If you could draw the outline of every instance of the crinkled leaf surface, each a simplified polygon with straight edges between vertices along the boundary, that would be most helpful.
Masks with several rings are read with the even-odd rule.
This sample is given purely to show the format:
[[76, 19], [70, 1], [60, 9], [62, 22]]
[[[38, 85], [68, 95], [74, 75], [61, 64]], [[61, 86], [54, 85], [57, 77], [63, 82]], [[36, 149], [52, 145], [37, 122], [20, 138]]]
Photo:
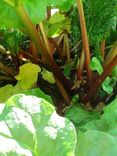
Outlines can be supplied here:
[[[0, 129], [0, 154], [2, 155], [7, 154], [4, 156], [14, 156], [18, 155], [23, 156], [40, 156], [38, 155], [47, 156], [49, 155], [54, 156], [74, 156], [75, 147], [76, 141], [76, 136], [75, 129], [73, 125], [69, 120], [62, 117], [56, 114], [55, 109], [52, 105], [45, 100], [41, 98], [38, 98], [34, 96], [28, 96], [23, 94], [19, 94], [14, 96], [7, 100], [5, 108], [3, 110], [2, 114], [0, 114], [0, 126], [4, 127], [2, 131], [2, 129]], [[26, 149], [25, 151], [23, 150]]]
[[117, 154], [117, 139], [109, 134], [107, 133], [94, 130], [90, 130], [84, 133], [79, 133], [78, 137], [78, 141], [76, 151], [76, 156], [116, 156]]
[[87, 25], [87, 29], [90, 42], [92, 42], [94, 44], [98, 43], [96, 42], [101, 42], [102, 40], [107, 38], [107, 37], [110, 33], [111, 30], [114, 25], [116, 25], [117, 19], [116, 21], [117, 11], [117, 0], [99, 0], [84, 0], [84, 6], [86, 21]]

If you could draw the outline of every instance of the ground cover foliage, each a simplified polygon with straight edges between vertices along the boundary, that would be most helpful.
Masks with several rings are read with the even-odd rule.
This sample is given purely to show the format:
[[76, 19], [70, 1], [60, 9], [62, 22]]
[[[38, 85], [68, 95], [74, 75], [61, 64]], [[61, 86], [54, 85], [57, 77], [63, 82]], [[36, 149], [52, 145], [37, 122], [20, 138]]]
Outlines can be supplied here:
[[41, 0], [0, 0], [0, 10], [1, 14], [0, 19], [0, 155], [7, 156], [45, 156], [49, 155], [56, 156], [116, 156], [117, 150], [116, 142], [117, 132], [117, 74], [117, 0], [94, 0], [44, 0], [42, 4]]

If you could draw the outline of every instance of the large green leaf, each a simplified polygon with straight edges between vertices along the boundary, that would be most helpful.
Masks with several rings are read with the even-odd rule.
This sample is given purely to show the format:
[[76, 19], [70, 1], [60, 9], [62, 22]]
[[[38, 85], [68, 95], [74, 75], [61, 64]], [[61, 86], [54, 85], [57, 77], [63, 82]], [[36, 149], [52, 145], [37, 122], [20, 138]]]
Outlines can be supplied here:
[[[1, 155], [6, 154], [6, 156], [15, 156], [19, 154], [15, 148], [14, 146], [17, 144], [16, 147], [19, 146], [18, 148], [22, 149], [22, 153], [27, 156], [25, 152], [29, 152], [29, 156], [32, 154], [32, 156], [40, 156], [38, 155], [47, 156], [49, 155], [54, 156], [74, 156], [75, 149], [76, 139], [75, 129], [73, 125], [69, 120], [62, 117], [56, 114], [55, 109], [52, 105], [43, 99], [42, 98], [38, 98], [34, 96], [29, 96], [22, 94], [17, 94], [19, 95], [12, 96], [6, 103], [6, 105], [3, 111], [0, 115], [0, 127], [5, 127], [2, 129], [0, 129], [0, 153]], [[27, 149], [26, 150], [24, 153], [23, 148]], [[10, 144], [9, 146], [7, 143], [8, 141]], [[13, 150], [14, 148], [14, 153], [12, 152]], [[8, 146], [5, 145], [7, 144]]]
[[85, 125], [84, 126], [85, 129], [88, 130], [90, 129], [95, 130], [103, 131], [107, 132], [113, 130], [113, 129], [117, 129], [117, 96], [116, 99], [107, 106], [105, 107], [103, 111], [104, 111], [103, 115], [101, 116], [100, 120], [94, 120], [90, 122]]
[[0, 28], [5, 28], [3, 27], [10, 28], [21, 28], [22, 27], [22, 23], [21, 23], [19, 18], [16, 14], [12, 7], [3, 0], [0, 0], [0, 13], [1, 11], [0, 20]]
[[94, 130], [90, 130], [84, 133], [79, 133], [78, 137], [78, 141], [76, 151], [76, 156], [116, 156], [117, 154], [117, 139], [114, 137], [108, 134], [108, 133], [96, 131]]
[[99, 119], [100, 117], [100, 115], [95, 111], [87, 111], [83, 108], [78, 104], [78, 103], [74, 105], [67, 109], [65, 113], [65, 117], [66, 117], [71, 121], [72, 121], [77, 128], [81, 129], [83, 125], [85, 125], [87, 123], [96, 119]]
[[31, 19], [33, 23], [38, 23], [44, 19], [46, 15], [46, 10], [47, 6], [53, 5], [55, 6], [60, 5], [64, 2], [66, 1], [67, 3], [67, 0], [43, 0], [43, 2], [40, 0], [18, 0], [20, 1], [16, 0], [1, 0], [0, 3], [0, 12], [2, 13], [0, 17], [0, 27], [5, 28], [3, 27], [12, 28], [10, 27], [15, 28], [22, 28], [23, 26], [22, 22], [21, 22], [19, 17], [18, 16], [16, 12], [17, 8], [21, 5], [23, 5], [23, 6]]
[[21, 2], [22, 1], [24, 0], [3, 0], [6, 2], [10, 5], [13, 6], [18, 6]]
[[32, 151], [30, 151], [24, 147], [24, 146], [20, 144], [15, 140], [11, 138], [8, 138], [4, 136], [0, 135], [0, 155], [3, 156], [32, 156], [34, 155], [30, 152]]

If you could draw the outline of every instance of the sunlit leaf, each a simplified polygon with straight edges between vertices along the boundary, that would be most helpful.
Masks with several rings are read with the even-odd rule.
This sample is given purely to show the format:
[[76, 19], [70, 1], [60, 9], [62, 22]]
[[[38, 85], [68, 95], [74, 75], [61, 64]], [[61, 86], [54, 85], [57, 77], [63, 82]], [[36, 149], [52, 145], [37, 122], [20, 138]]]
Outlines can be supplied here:
[[[0, 155], [13, 156], [37, 156], [41, 155], [46, 156], [50, 155], [51, 156], [74, 156], [76, 141], [76, 136], [75, 129], [72, 123], [67, 119], [59, 116], [56, 112], [54, 107], [50, 103], [45, 100], [41, 98], [38, 98], [34, 96], [28, 96], [23, 94], [19, 94], [14, 96], [7, 100], [6, 105], [3, 111], [0, 115], [0, 127], [4, 125], [4, 129], [0, 129]], [[11, 135], [11, 137], [8, 136]]]
[[41, 72], [41, 68], [37, 65], [30, 63], [26, 63], [28, 64], [24, 64], [24, 65], [20, 67], [20, 70], [19, 75], [18, 75], [15, 77], [18, 81], [18, 85], [19, 85], [24, 89], [28, 89], [33, 86], [34, 86], [37, 81], [39, 71], [40, 72]]
[[[10, 85], [10, 84], [0, 88], [0, 103], [5, 102], [9, 97], [10, 99], [10, 96], [20, 93], [23, 93], [29, 89], [31, 89], [36, 85], [38, 77], [38, 74], [41, 70], [41, 68], [37, 65], [30, 63], [26, 63], [28, 64], [25, 64], [20, 67], [20, 71], [18, 75], [17, 74], [16, 78], [18, 81], [16, 85], [14, 86]], [[41, 92], [37, 91], [38, 96], [40, 94], [44, 95]], [[34, 95], [33, 92], [32, 94]], [[31, 92], [30, 90], [29, 92]]]

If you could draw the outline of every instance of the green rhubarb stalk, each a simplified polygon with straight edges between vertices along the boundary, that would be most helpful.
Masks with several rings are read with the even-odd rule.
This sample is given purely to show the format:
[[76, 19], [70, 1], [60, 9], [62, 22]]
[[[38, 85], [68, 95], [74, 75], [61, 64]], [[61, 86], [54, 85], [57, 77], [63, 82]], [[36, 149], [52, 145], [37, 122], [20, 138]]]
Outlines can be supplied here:
[[102, 40], [101, 45], [101, 55], [103, 60], [104, 60], [105, 52], [105, 44], [106, 44], [105, 40]]
[[104, 67], [108, 66], [112, 60], [113, 58], [117, 56], [117, 41], [116, 41], [113, 47], [110, 51], [106, 58], [104, 63]]
[[[63, 97], [67, 104], [71, 103], [70, 102], [70, 98], [62, 83], [55, 77], [56, 83]], [[49, 54], [52, 56], [52, 53], [51, 53], [48, 41], [47, 35], [46, 35], [44, 27], [42, 22], [39, 23], [41, 24], [39, 24], [42, 36], [44, 43], [45, 44]]]
[[82, 75], [84, 67], [85, 56], [84, 55], [84, 50], [82, 50], [79, 63], [77, 71], [77, 79], [80, 80], [82, 79]]
[[89, 65], [90, 65], [90, 53], [88, 39], [86, 26], [84, 14], [83, 5], [82, 0], [77, 0], [77, 5], [79, 14], [80, 24], [81, 28], [82, 36], [83, 47], [85, 55], [86, 67], [88, 78], [90, 80], [92, 80], [92, 72]]
[[47, 36], [45, 31], [44, 26], [42, 22], [40, 22], [39, 25], [42, 36], [44, 43], [46, 46], [47, 50], [51, 56], [51, 53], [49, 45]]
[[67, 59], [67, 63], [70, 63], [71, 61], [70, 55], [70, 51], [69, 42], [68, 35], [69, 34], [65, 33], [65, 37], [66, 47], [66, 53]]

